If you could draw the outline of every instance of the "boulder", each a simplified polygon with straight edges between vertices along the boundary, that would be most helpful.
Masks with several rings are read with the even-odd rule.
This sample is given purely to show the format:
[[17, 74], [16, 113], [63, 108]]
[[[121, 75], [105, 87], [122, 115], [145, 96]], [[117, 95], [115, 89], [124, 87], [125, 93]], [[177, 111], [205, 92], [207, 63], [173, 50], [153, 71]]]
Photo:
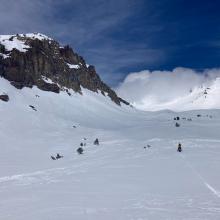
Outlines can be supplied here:
[[8, 102], [9, 100], [9, 96], [7, 94], [3, 94], [1, 95], [0, 96], [0, 100], [5, 101], [3, 102]]
[[60, 89], [58, 85], [54, 83], [48, 83], [42, 80], [41, 80], [37, 82], [37, 87], [42, 90], [45, 91], [51, 91], [49, 92], [59, 93], [60, 91]]

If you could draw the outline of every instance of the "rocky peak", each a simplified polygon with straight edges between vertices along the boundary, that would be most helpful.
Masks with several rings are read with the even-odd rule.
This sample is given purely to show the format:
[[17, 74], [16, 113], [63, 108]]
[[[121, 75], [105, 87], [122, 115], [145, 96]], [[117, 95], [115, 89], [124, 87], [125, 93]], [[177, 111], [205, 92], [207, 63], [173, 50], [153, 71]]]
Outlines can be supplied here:
[[73, 49], [68, 45], [63, 47], [56, 41], [42, 34], [35, 34], [0, 35], [0, 76], [10, 81], [12, 85], [19, 89], [26, 87], [30, 87], [37, 86], [39, 89], [58, 93], [62, 90], [68, 91], [68, 89], [72, 89], [76, 92], [81, 93], [81, 86], [94, 92], [101, 91], [103, 95], [107, 94], [116, 104], [120, 105], [121, 103], [128, 104], [127, 102], [117, 96], [117, 94], [101, 80], [99, 76], [96, 72], [95, 67], [87, 64], [83, 58], [73, 51]]

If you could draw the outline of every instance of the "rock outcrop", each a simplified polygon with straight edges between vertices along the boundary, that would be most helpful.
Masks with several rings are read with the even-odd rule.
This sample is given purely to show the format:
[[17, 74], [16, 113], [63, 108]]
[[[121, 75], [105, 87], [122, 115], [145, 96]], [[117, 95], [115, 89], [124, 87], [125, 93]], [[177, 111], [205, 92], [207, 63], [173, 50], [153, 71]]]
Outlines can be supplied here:
[[9, 96], [7, 94], [3, 94], [1, 95], [0, 96], [0, 100], [5, 101], [3, 102], [8, 102], [9, 100]]
[[84, 59], [76, 53], [68, 46], [63, 47], [56, 41], [41, 34], [24, 34], [18, 35], [4, 35], [0, 36], [0, 76], [10, 81], [12, 85], [19, 89], [36, 86], [42, 90], [58, 93], [62, 90], [68, 91], [68, 89], [72, 89], [76, 92], [81, 93], [81, 86], [94, 92], [101, 91], [103, 95], [108, 95], [115, 103], [119, 105], [122, 103], [129, 104], [118, 96], [113, 90], [102, 81], [96, 71], [94, 66], [87, 65]]

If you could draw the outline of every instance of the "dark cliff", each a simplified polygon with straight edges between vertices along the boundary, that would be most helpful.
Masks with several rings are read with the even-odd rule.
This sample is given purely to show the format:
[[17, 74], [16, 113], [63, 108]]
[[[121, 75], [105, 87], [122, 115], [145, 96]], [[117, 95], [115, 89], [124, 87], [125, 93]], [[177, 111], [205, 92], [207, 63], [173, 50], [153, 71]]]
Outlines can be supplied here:
[[[81, 93], [81, 86], [94, 92], [98, 92], [100, 90], [103, 95], [108, 95], [115, 103], [119, 105], [122, 103], [129, 104], [118, 96], [114, 91], [101, 80], [94, 67], [95, 66], [87, 65], [84, 59], [76, 53], [68, 46], [61, 47], [59, 43], [41, 34], [28, 34], [26, 35], [20, 35], [2, 36], [0, 39], [0, 76], [10, 81], [12, 85], [19, 89], [26, 87], [30, 87], [37, 86], [39, 89], [58, 93], [63, 90], [68, 92], [68, 89], [72, 89], [76, 92]], [[44, 79], [51, 79], [50, 83]]]

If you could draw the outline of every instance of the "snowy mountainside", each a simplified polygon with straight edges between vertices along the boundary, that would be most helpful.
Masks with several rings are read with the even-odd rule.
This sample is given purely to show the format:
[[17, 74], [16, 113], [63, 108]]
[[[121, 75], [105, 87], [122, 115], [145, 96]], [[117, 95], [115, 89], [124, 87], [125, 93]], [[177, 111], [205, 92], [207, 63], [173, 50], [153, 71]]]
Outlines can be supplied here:
[[147, 111], [155, 111], [167, 109], [175, 111], [185, 111], [203, 109], [220, 109], [220, 69], [210, 69], [199, 72], [192, 69], [179, 67], [171, 71], [144, 71], [129, 74], [117, 89], [117, 93], [122, 97], [131, 102], [136, 108]]
[[[112, 101], [118, 105], [125, 104], [130, 105], [126, 101], [117, 96], [117, 95], [108, 85], [103, 82], [97, 73], [94, 66], [88, 65], [84, 59], [74, 51], [69, 45], [63, 46], [51, 38], [39, 33], [30, 34], [0, 35], [0, 76], [8, 80], [12, 85], [18, 89], [21, 89], [25, 87], [31, 88], [35, 86], [44, 91], [48, 91], [58, 93], [65, 90], [67, 93], [70, 88], [76, 92], [81, 93], [81, 88], [83, 88], [96, 92], [100, 91], [103, 95], [110, 97]], [[45, 82], [45, 78], [50, 79], [51, 83]]]
[[[35, 86], [18, 90], [5, 79], [0, 78], [0, 94], [5, 93], [10, 97], [8, 102], [0, 101], [0, 198], [0, 219], [9, 220], [13, 219], [20, 220], [49, 220], [71, 219], [84, 220], [108, 220], [117, 219], [122, 220], [159, 219], [203, 219], [216, 220], [220, 218], [220, 181], [219, 177], [220, 165], [219, 159], [220, 155], [219, 143], [220, 115], [220, 110], [205, 110], [182, 112], [176, 113], [171, 111], [147, 112], [140, 111], [125, 105], [118, 106], [100, 93], [96, 93], [82, 88], [83, 95], [77, 93], [70, 89], [70, 96], [64, 91], [57, 93], [42, 91]], [[83, 154], [79, 155], [76, 151], [82, 141], [86, 143]], [[62, 154], [63, 158], [54, 161], [49, 157], [57, 153]], [[179, 142], [181, 142], [183, 149], [183, 153], [177, 153], [176, 149]], [[181, 117], [178, 121], [181, 127], [175, 127], [175, 116]], [[96, 137], [100, 140], [100, 145], [96, 147], [93, 143]]]
[[211, 85], [207, 86], [207, 87], [203, 85], [197, 87], [192, 90], [189, 90], [188, 94], [178, 97], [170, 101], [163, 103], [153, 103], [151, 102], [151, 98], [149, 96], [149, 102], [142, 106], [143, 105], [135, 105], [137, 108], [151, 110], [156, 111], [154, 110], [170, 109], [176, 111], [196, 110], [197, 109], [220, 109], [220, 78], [216, 78], [211, 84]]
[[[19, 90], [10, 85], [8, 81], [4, 79], [0, 79], [0, 93], [6, 93], [9, 97], [9, 101], [6, 103], [0, 100], [1, 108], [0, 106], [1, 120], [1, 135], [5, 135], [1, 138], [6, 141], [5, 145], [9, 145], [8, 140], [13, 146], [14, 143], [19, 144], [19, 139], [21, 149], [24, 142], [27, 141], [32, 145], [37, 144], [32, 142], [32, 138], [36, 138], [42, 135], [49, 135], [58, 129], [58, 131], [67, 130], [71, 133], [76, 131], [79, 129], [74, 129], [74, 126], [98, 128], [115, 128], [120, 124], [124, 126], [128, 123], [128, 118], [131, 115], [125, 112], [130, 112], [131, 107], [123, 106], [123, 108], [112, 102], [110, 98], [105, 97], [101, 93], [97, 94], [83, 88], [83, 95], [77, 93], [70, 89], [68, 94], [64, 91], [58, 94], [42, 91], [35, 87], [31, 88], [25, 88]], [[33, 154], [33, 158], [38, 159]], [[34, 106], [33, 110], [30, 106]], [[120, 120], [124, 118], [124, 122]], [[28, 149], [32, 150], [32, 146]], [[80, 141], [81, 139], [76, 138]]]

